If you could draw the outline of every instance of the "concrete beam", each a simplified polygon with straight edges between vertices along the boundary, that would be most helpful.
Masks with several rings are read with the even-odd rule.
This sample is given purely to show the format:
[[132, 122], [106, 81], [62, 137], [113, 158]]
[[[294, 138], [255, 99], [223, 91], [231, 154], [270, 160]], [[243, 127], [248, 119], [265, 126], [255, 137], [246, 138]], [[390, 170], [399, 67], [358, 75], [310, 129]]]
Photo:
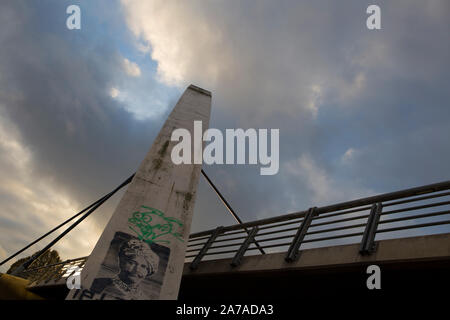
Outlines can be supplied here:
[[202, 121], [202, 128], [204, 132], [209, 126], [211, 103], [211, 93], [198, 87], [191, 85], [185, 91], [172, 111], [140, 166], [81, 272], [81, 290], [72, 289], [66, 299], [177, 299], [184, 264], [186, 245], [189, 235], [198, 182], [202, 164], [174, 164], [171, 159], [171, 152], [177, 141], [171, 141], [172, 132], [179, 128], [187, 129], [194, 138], [194, 121]]
[[242, 259], [242, 263], [236, 267], [230, 267], [231, 259], [207, 260], [200, 263], [197, 270], [192, 271], [189, 267], [190, 263], [185, 263], [183, 276], [194, 276], [229, 274], [239, 274], [259, 272], [268, 272], [322, 269], [359, 265], [370, 263], [377, 264], [390, 264], [410, 262], [431, 261], [450, 260], [450, 233], [442, 234], [387, 240], [378, 241], [378, 247], [376, 252], [369, 256], [361, 256], [359, 253], [359, 244], [355, 244], [335, 246], [303, 250], [301, 257], [298, 261], [289, 263], [285, 261], [285, 252], [262, 255], [246, 256]]

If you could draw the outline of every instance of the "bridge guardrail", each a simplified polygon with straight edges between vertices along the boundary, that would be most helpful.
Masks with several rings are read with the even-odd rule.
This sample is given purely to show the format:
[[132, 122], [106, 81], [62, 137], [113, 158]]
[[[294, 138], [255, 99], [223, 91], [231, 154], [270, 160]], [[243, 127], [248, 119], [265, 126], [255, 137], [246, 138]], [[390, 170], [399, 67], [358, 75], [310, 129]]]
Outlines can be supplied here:
[[[204, 259], [233, 258], [231, 263], [233, 267], [237, 267], [245, 255], [260, 254], [261, 248], [270, 252], [287, 252], [286, 261], [293, 261], [299, 258], [302, 250], [311, 247], [321, 247], [349, 243], [361, 243], [360, 254], [371, 254], [376, 248], [376, 240], [450, 232], [450, 181], [443, 182], [355, 200], [322, 207], [314, 208], [285, 215], [222, 227], [191, 234], [188, 241], [185, 261], [190, 263], [191, 269], [198, 267]], [[31, 285], [51, 285], [60, 284], [70, 274], [66, 271], [75, 265], [82, 268], [88, 257], [83, 257], [58, 263], [53, 265], [24, 270], [21, 275], [33, 281]], [[443, 226], [440, 230], [429, 231], [433, 228]]]
[[[286, 261], [293, 261], [298, 259], [302, 249], [309, 247], [317, 247], [343, 244], [346, 240], [349, 243], [361, 243], [360, 254], [372, 254], [376, 249], [376, 240], [450, 232], [450, 181], [443, 182], [355, 200], [317, 208], [308, 216], [313, 208], [307, 210], [276, 217], [223, 227], [211, 242], [207, 240], [218, 230], [214, 229], [191, 234], [189, 239], [186, 257], [186, 263], [196, 259], [196, 264], [190, 267], [195, 270], [201, 259], [233, 258], [233, 261], [240, 261], [243, 255], [258, 254], [259, 249], [255, 244], [255, 240], [262, 249], [272, 252], [287, 252]], [[252, 235], [251, 244], [242, 250], [243, 245], [249, 236], [248, 228], [258, 227], [257, 233]], [[430, 232], [430, 228], [444, 226], [439, 230]], [[209, 247], [204, 250], [207, 243]]]

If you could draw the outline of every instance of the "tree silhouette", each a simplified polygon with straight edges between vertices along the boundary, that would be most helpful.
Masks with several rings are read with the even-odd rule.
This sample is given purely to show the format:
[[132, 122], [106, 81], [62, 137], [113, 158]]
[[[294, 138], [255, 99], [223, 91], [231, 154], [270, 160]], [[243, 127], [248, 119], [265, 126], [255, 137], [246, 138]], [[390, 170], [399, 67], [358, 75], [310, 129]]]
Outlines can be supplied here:
[[[32, 269], [53, 264], [57, 263], [62, 261], [59, 254], [56, 250], [47, 250], [42, 256], [37, 259], [30, 265], [28, 269]], [[11, 266], [6, 273], [10, 275], [13, 271], [40, 251], [36, 251], [33, 255], [20, 259], [13, 264]], [[32, 274], [20, 273], [20, 276], [26, 279]], [[45, 269], [34, 271], [33, 275], [36, 275], [36, 272], [39, 273], [39, 271], [44, 272]]]

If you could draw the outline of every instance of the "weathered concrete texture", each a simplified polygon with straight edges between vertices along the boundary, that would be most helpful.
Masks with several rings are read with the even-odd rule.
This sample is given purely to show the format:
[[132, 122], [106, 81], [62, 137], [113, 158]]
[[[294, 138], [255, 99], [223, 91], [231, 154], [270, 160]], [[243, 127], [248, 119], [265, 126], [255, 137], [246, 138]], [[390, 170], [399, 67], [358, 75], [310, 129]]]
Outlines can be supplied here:
[[200, 263], [198, 269], [194, 271], [190, 270], [188, 262], [184, 268], [184, 276], [189, 276], [215, 274], [228, 274], [281, 271], [317, 269], [349, 266], [354, 265], [372, 263], [377, 264], [414, 262], [427, 261], [435, 261], [450, 260], [450, 233], [443, 234], [397, 239], [378, 241], [378, 249], [373, 255], [367, 256], [361, 256], [359, 253], [359, 244], [345, 245], [304, 250], [297, 261], [289, 263], [284, 260], [286, 253], [276, 253], [263, 255], [247, 256], [242, 259], [242, 263], [237, 267], [230, 267], [231, 259], [225, 259], [206, 261]]
[[[169, 141], [173, 131], [178, 128], [187, 129], [193, 137], [194, 121], [202, 121], [204, 131], [209, 127], [209, 123], [211, 103], [211, 93], [205, 90], [191, 85], [185, 91], [168, 118], [117, 207], [82, 271], [82, 288], [88, 291], [82, 299], [101, 299], [101, 291], [97, 296], [92, 293], [94, 279], [103, 278], [102, 282], [106, 283], [120, 272], [118, 260], [120, 245], [113, 246], [111, 242], [117, 240], [117, 232], [121, 232], [122, 236], [136, 238], [140, 236], [147, 240], [155, 236], [160, 236], [144, 243], [157, 243], [159, 249], [166, 254], [159, 254], [153, 246], [153, 251], [159, 255], [158, 271], [145, 285], [141, 285], [133, 299], [137, 296], [141, 299], [176, 299], [183, 270], [186, 246], [189, 234], [201, 165], [188, 164], [174, 165], [171, 159], [171, 150], [178, 142]], [[139, 213], [139, 219], [130, 224], [133, 214], [139, 212], [147, 212], [145, 218]], [[68, 299], [80, 297], [80, 292], [73, 290], [68, 294]], [[164, 261], [166, 256], [169, 248], [168, 261]], [[151, 252], [146, 258], [153, 259]]]

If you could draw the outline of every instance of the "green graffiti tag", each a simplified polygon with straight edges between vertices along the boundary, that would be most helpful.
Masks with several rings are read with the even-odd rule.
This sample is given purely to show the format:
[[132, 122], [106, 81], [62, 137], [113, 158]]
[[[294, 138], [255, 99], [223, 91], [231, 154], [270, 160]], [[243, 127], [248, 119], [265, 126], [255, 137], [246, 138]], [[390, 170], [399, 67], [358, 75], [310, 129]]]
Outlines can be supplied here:
[[174, 231], [183, 225], [179, 220], [172, 217], [165, 217], [162, 211], [146, 206], [141, 206], [141, 210], [133, 213], [131, 218], [128, 219], [130, 229], [134, 231], [138, 235], [139, 239], [145, 241], [150, 244], [153, 243], [170, 243], [170, 241], [166, 239], [160, 239], [163, 237], [171, 236], [180, 241], [184, 242], [180, 233]]

